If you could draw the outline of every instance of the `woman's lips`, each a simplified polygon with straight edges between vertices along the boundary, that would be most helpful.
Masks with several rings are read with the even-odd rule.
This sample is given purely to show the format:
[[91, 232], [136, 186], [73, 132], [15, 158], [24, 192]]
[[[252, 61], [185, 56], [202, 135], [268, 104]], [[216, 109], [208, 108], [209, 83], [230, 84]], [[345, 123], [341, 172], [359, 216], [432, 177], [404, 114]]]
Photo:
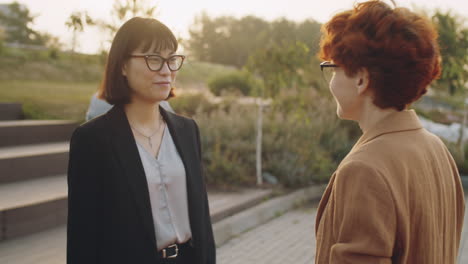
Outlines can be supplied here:
[[160, 85], [169, 86], [170, 84], [170, 82], [153, 82], [153, 84]]

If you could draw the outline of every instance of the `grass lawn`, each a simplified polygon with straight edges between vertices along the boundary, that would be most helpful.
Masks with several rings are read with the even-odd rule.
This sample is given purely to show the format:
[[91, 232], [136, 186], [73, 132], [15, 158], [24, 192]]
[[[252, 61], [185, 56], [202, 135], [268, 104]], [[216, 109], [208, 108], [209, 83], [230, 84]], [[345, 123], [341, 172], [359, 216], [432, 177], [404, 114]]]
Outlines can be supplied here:
[[0, 102], [18, 102], [23, 104], [23, 110], [27, 119], [69, 119], [79, 121], [84, 121], [87, 108], [92, 94], [97, 90], [99, 83], [59, 82], [35, 81], [0, 81]]
[[[22, 103], [24, 115], [26, 119], [57, 119], [74, 120], [80, 123], [85, 121], [85, 116], [92, 94], [97, 90], [99, 83], [47, 81], [40, 81], [22, 80], [10, 81], [0, 80], [0, 102], [15, 102]], [[171, 104], [175, 108], [181, 107], [182, 109], [191, 103], [180, 97], [184, 92], [184, 90], [199, 87], [204, 84], [199, 84], [195, 83], [195, 85], [183, 84], [176, 91], [177, 97], [171, 100]], [[192, 105], [200, 102], [195, 100]]]
[[[88, 55], [60, 53], [57, 59], [51, 59], [48, 52], [41, 52], [17, 49], [8, 49], [0, 58], [0, 102], [17, 102], [22, 103], [26, 119], [68, 119], [80, 122], [84, 121], [86, 112], [91, 96], [98, 88], [104, 68], [103, 59], [101, 55]], [[187, 60], [182, 71], [178, 73], [176, 86], [180, 92], [184, 89], [204, 89], [208, 80], [226, 73], [237, 71], [235, 68], [216, 64]]]

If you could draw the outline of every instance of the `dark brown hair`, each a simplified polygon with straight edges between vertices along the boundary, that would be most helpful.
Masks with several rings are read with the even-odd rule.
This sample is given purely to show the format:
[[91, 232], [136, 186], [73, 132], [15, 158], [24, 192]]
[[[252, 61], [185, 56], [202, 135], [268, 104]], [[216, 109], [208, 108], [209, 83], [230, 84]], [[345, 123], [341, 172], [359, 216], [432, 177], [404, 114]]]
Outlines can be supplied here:
[[428, 85], [435, 79], [439, 77], [441, 71], [440, 62], [440, 53], [437, 41], [438, 34], [430, 20], [414, 13], [405, 8], [393, 8], [379, 0], [375, 0], [357, 4], [354, 9], [337, 14], [321, 28], [323, 32], [319, 57], [325, 60], [331, 60], [345, 71], [348, 76], [352, 76], [362, 69], [367, 69], [370, 77], [369, 87], [373, 92], [373, 103], [381, 108], [394, 108], [401, 111], [426, 93]]
[[[126, 78], [122, 73], [122, 68], [132, 52], [142, 45], [144, 51], [148, 51], [154, 44], [155, 52], [165, 49], [169, 49], [176, 51], [178, 47], [178, 42], [174, 35], [168, 27], [156, 19], [148, 18], [134, 17], [123, 24], [117, 32], [113, 40], [106, 63], [103, 81], [98, 91], [98, 97], [105, 100], [112, 105], [126, 104], [130, 102], [130, 93], [131, 91]], [[174, 96], [173, 87], [171, 89], [168, 99]]]

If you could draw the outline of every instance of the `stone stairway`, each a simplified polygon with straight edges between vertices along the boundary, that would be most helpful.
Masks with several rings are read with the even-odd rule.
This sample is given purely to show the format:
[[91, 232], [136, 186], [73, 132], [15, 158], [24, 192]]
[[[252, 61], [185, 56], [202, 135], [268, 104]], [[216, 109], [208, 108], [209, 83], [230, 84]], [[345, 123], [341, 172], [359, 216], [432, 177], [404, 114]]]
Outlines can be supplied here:
[[0, 244], [10, 240], [27, 236], [63, 225], [66, 221], [67, 211], [67, 189], [66, 176], [68, 157], [69, 140], [73, 131], [77, 126], [76, 122], [56, 120], [22, 120], [21, 104], [7, 103], [0, 103]]
[[22, 108], [21, 104], [17, 103], [0, 103], [1, 105], [0, 117], [0, 121], [7, 120], [18, 120], [23, 118]]
[[[66, 175], [68, 162], [69, 140], [73, 131], [77, 127], [76, 123], [68, 121], [44, 121], [22, 120], [21, 104], [0, 104], [0, 263], [25, 264], [64, 264], [66, 256], [67, 183]], [[211, 217], [214, 224], [254, 206], [260, 203], [272, 195], [272, 189], [248, 189], [235, 192], [209, 192], [208, 196], [209, 200]]]

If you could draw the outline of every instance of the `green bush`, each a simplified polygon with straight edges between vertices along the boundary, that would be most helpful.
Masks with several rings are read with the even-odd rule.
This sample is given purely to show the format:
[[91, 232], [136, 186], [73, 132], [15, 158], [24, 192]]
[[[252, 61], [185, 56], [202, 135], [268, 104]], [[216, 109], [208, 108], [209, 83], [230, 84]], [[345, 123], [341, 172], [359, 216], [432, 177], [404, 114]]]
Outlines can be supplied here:
[[182, 68], [177, 75], [177, 81], [181, 87], [188, 88], [194, 88], [205, 87], [208, 81], [218, 76], [237, 71], [234, 67], [210, 63], [193, 61], [187, 59]]
[[211, 92], [216, 95], [219, 96], [227, 94], [232, 94], [247, 95], [251, 94], [254, 85], [253, 80], [247, 73], [243, 72], [234, 72], [215, 77], [208, 82], [208, 86]]
[[198, 112], [194, 117], [200, 128], [204, 163], [207, 180], [207, 185], [225, 188], [231, 188], [236, 186], [247, 185], [253, 186], [255, 180], [255, 109], [248, 108], [235, 105], [231, 105], [226, 109], [218, 108], [210, 113]]
[[265, 170], [278, 177], [283, 184], [289, 187], [296, 187], [305, 185], [315, 182], [322, 182], [327, 181], [340, 162], [349, 151], [360, 134], [358, 126], [354, 123], [339, 120], [336, 116], [335, 104], [330, 96], [326, 97], [311, 94], [296, 94], [291, 90], [286, 95], [282, 95], [270, 111], [265, 123], [264, 153], [265, 159]]
[[56, 48], [50, 48], [49, 51], [49, 58], [53, 60], [55, 60], [59, 59], [59, 50]]
[[[292, 106], [286, 103], [276, 103], [265, 109], [263, 128], [263, 152], [262, 163], [263, 171], [271, 174], [278, 178], [281, 184], [288, 187], [298, 187], [308, 185], [314, 182], [322, 182], [327, 181], [341, 160], [349, 151], [357, 138], [359, 129], [356, 124], [340, 121], [335, 115], [335, 105], [331, 98], [318, 97], [314, 95], [300, 97], [307, 103], [303, 106], [300, 99], [296, 96], [296, 104]], [[240, 105], [232, 102], [227, 106], [219, 107], [209, 113], [198, 111], [194, 117], [200, 127], [203, 149], [203, 156], [208, 184], [224, 188], [236, 186], [255, 186], [256, 165], [255, 161], [257, 108], [253, 105]], [[281, 98], [276, 101], [283, 100], [293, 102], [291, 98]]]
[[180, 95], [179, 95], [174, 98], [170, 99], [170, 104], [176, 113], [187, 116], [193, 116], [198, 112], [209, 113], [214, 110], [217, 106], [210, 102], [204, 94], [200, 93], [185, 93]]
[[416, 112], [421, 116], [434, 122], [443, 124], [448, 125], [452, 124], [454, 122], [461, 122], [462, 118], [463, 118], [461, 114], [453, 111], [442, 111], [438, 109], [428, 110], [423, 110], [419, 108], [416, 108]]
[[458, 169], [461, 175], [468, 175], [468, 143], [466, 143], [464, 147], [465, 149], [465, 159], [462, 159], [462, 155], [461, 155], [459, 146], [458, 145], [454, 143], [446, 142], [446, 144], [454, 159], [457, 164]]
[[56, 119], [61, 119], [57, 117], [49, 114], [42, 110], [41, 107], [35, 104], [29, 103], [23, 103], [22, 106], [23, 115], [25, 119], [36, 119], [40, 120], [41, 119], [45, 120]]

